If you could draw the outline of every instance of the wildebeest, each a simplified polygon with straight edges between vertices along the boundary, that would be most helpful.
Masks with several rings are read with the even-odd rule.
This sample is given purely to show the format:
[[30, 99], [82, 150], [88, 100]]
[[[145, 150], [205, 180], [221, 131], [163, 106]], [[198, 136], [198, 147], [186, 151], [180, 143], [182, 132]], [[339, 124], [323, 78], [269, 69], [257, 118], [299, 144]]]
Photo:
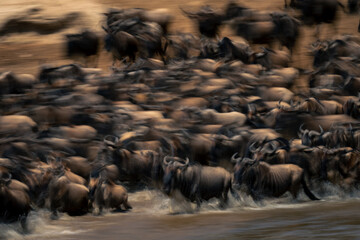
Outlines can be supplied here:
[[168, 58], [171, 57], [171, 58], [180, 59], [187, 59], [195, 55], [198, 55], [199, 49], [200, 39], [199, 39], [192, 34], [190, 33], [175, 33], [177, 34], [172, 34], [167, 36], [168, 41], [168, 45], [166, 50], [166, 54]]
[[247, 21], [241, 18], [236, 18], [236, 19], [230, 21], [230, 26], [235, 30], [235, 34], [244, 38], [251, 43], [256, 44], [270, 44], [274, 41], [274, 37], [273, 33], [275, 28], [275, 24], [271, 21]]
[[98, 56], [99, 52], [99, 47], [100, 41], [99, 36], [95, 33], [91, 31], [87, 30], [84, 30], [83, 32], [76, 34], [67, 34], [66, 36], [67, 40], [66, 45], [66, 56], [69, 57], [80, 56], [85, 58], [85, 65], [87, 65], [87, 61], [88, 57], [92, 56], [96, 56], [95, 65], [97, 65]]
[[348, 8], [350, 13], [357, 13], [359, 9], [359, 1], [357, 0], [348, 0], [347, 3]]
[[224, 11], [225, 13], [224, 20], [229, 20], [238, 17], [244, 16], [249, 10], [249, 9], [238, 4], [234, 1], [229, 1], [226, 6]]
[[103, 179], [101, 176], [97, 178], [92, 178], [89, 185], [90, 189], [90, 198], [93, 202], [93, 207], [96, 212], [98, 207], [100, 214], [103, 208], [122, 210], [122, 205], [124, 208], [124, 210], [132, 209], [131, 205], [128, 202], [128, 195], [127, 191], [123, 186], [116, 184], [111, 180], [107, 179]]
[[202, 6], [198, 12], [191, 12], [181, 9], [184, 13], [188, 17], [197, 21], [198, 25], [199, 32], [203, 35], [207, 37], [212, 38], [216, 37], [219, 33], [219, 27], [221, 26], [223, 18], [223, 15], [217, 12], [209, 6], [207, 4], [206, 6]]
[[26, 220], [27, 216], [31, 209], [30, 205], [31, 201], [28, 193], [29, 189], [26, 185], [16, 180], [11, 180], [11, 174], [7, 172], [7, 175], [0, 173], [0, 222], [8, 223], [13, 222], [20, 220], [20, 222], [23, 228], [26, 229]]
[[163, 161], [164, 168], [163, 191], [170, 197], [174, 190], [179, 190], [183, 196], [193, 202], [196, 202], [199, 208], [202, 200], [208, 200], [214, 197], [220, 199], [220, 206], [225, 207], [228, 200], [228, 194], [229, 190], [232, 190], [231, 174], [223, 168], [217, 167], [212, 167], [197, 165], [189, 165], [189, 159], [184, 160], [179, 158], [166, 156]]
[[67, 214], [71, 215], [82, 215], [88, 212], [89, 191], [84, 185], [70, 181], [68, 177], [64, 176], [56, 177], [53, 178], [49, 184], [49, 191], [50, 209], [52, 212], [53, 216], [57, 216], [57, 211], [69, 213]]
[[31, 118], [27, 116], [15, 115], [8, 115], [4, 116], [0, 116], [0, 136], [4, 137], [5, 136], [19, 136], [23, 135], [30, 134], [33, 132], [37, 131], [37, 125]]
[[32, 88], [38, 81], [33, 75], [27, 74], [16, 74], [10, 71], [6, 72], [4, 72], [0, 74], [0, 94], [16, 94], [23, 93], [27, 90]]
[[294, 48], [296, 48], [297, 41], [299, 37], [299, 31], [300, 21], [299, 21], [293, 17], [292, 17], [285, 13], [281, 12], [274, 12], [270, 14], [270, 15], [275, 26], [273, 33], [275, 39], [279, 41], [281, 45], [287, 47], [292, 54], [294, 50]]
[[105, 40], [105, 48], [109, 53], [111, 50], [113, 57], [113, 64], [114, 66], [116, 60], [121, 60], [119, 61], [125, 60], [127, 56], [128, 57], [130, 62], [134, 62], [136, 58], [136, 54], [138, 53], [139, 49], [139, 43], [137, 39], [132, 35], [126, 32], [122, 31], [116, 32], [112, 32], [109, 30], [104, 28], [104, 29], [107, 33]]
[[107, 18], [107, 25], [109, 26], [118, 21], [122, 21], [127, 19], [136, 18], [140, 19], [141, 21], [148, 22], [152, 22], [156, 23], [160, 25], [164, 34], [168, 34], [168, 29], [170, 24], [173, 19], [173, 17], [170, 13], [168, 9], [164, 8], [163, 8], [148, 10], [141, 8], [129, 8], [127, 9], [110, 9], [107, 14], [106, 12], [105, 14]]
[[238, 59], [240, 60], [244, 63], [249, 63], [249, 59], [252, 54], [252, 50], [251, 50], [250, 46], [246, 45], [247, 44], [238, 43], [231, 41], [228, 37], [224, 37], [218, 44], [219, 48], [219, 57], [225, 58], [225, 59], [229, 61], [231, 60]]
[[243, 37], [250, 42], [256, 44], [263, 44], [265, 43], [270, 45], [276, 40], [280, 41], [281, 46], [286, 46], [290, 50], [291, 54], [296, 46], [297, 41], [299, 37], [299, 29], [300, 21], [290, 16], [284, 12], [272, 12], [258, 13], [253, 9], [253, 13], [248, 16], [241, 14], [235, 18], [229, 21], [230, 25], [234, 29], [236, 34]]
[[131, 183], [144, 182], [147, 184], [151, 184], [157, 181], [161, 178], [161, 162], [158, 158], [158, 153], [150, 150], [138, 151], [132, 151], [127, 149], [122, 146], [115, 146], [115, 143], [109, 140], [104, 140], [104, 147], [99, 154], [100, 157], [105, 158], [110, 158], [110, 161], [115, 164], [118, 168], [120, 175], [120, 180], [125, 181], [130, 181]]
[[301, 9], [302, 14], [301, 18], [305, 25], [317, 25], [315, 36], [318, 38], [319, 34], [319, 25], [322, 23], [332, 23], [335, 31], [336, 29], [335, 22], [336, 24], [338, 5], [344, 10], [344, 7], [339, 1], [335, 0], [301, 0], [296, 2], [297, 7]]
[[[120, 20], [115, 22], [110, 25], [108, 29], [102, 27], [108, 34], [106, 37], [105, 42], [106, 48], [109, 49], [114, 46], [119, 48], [118, 53], [129, 53], [137, 49], [126, 49], [130, 47], [134, 47], [132, 41], [130, 41], [131, 37], [135, 38], [138, 44], [138, 50], [140, 57], [145, 58], [153, 58], [157, 54], [161, 56], [164, 61], [164, 56], [167, 45], [161, 26], [155, 22], [144, 22], [137, 18], [132, 18], [130, 19]], [[124, 34], [117, 36], [120, 32], [126, 33], [131, 35], [124, 36]], [[123, 46], [125, 44], [131, 44], [133, 45]]]
[[285, 164], [269, 165], [268, 163], [256, 160], [245, 158], [235, 158], [236, 154], [233, 154], [232, 161], [236, 162], [234, 169], [234, 183], [240, 185], [244, 184], [246, 187], [246, 192], [253, 197], [254, 201], [263, 197], [279, 197], [288, 191], [292, 194], [293, 198], [297, 197], [301, 184], [306, 195], [312, 200], [320, 200], [314, 196], [308, 188], [305, 181], [304, 174], [304, 170], [298, 166], [291, 164]]
[[257, 142], [254, 142], [250, 145], [248, 150], [253, 153], [253, 159], [261, 161], [264, 161], [270, 164], [282, 164], [287, 163], [288, 153], [290, 149], [289, 143], [286, 139], [279, 137], [281, 138], [277, 138], [269, 140], [265, 140], [261, 142], [257, 148], [255, 147], [256, 143]]
[[254, 58], [253, 62], [259, 64], [260, 64], [268, 70], [273, 68], [277, 68], [288, 67], [291, 60], [290, 56], [287, 52], [279, 50], [274, 50], [266, 48], [262, 48], [263, 52], [254, 54]]
[[314, 67], [320, 67], [332, 60], [337, 59], [341, 57], [348, 57], [356, 61], [360, 56], [360, 45], [356, 42], [349, 39], [339, 39], [341, 38], [333, 40], [321, 42], [317, 42], [313, 44], [314, 50], [313, 48], [314, 59], [313, 63]]

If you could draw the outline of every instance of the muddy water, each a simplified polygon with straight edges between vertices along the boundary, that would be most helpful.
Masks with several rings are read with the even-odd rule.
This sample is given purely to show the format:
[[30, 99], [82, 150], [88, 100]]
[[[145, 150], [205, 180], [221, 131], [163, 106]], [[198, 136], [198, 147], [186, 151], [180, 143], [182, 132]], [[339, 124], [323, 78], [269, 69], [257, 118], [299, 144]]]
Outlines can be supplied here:
[[114, 239], [140, 239], [144, 240], [159, 239], [192, 239], [196, 240], [207, 239], [301, 239], [309, 238], [314, 239], [360, 239], [360, 193], [352, 196], [338, 194], [322, 196], [322, 201], [312, 202], [308, 201], [305, 196], [300, 196], [296, 202], [289, 197], [255, 203], [250, 198], [243, 196], [241, 201], [230, 198], [229, 208], [225, 210], [220, 210], [216, 201], [202, 204], [201, 209], [197, 212], [194, 205], [181, 201], [171, 201], [158, 191], [142, 191], [130, 194], [130, 202], [134, 206], [133, 211], [113, 213], [107, 212], [100, 216], [89, 215], [78, 217], [70, 217], [66, 215], [62, 215], [59, 220], [50, 220], [50, 213], [45, 211], [33, 212], [29, 218], [29, 234], [22, 234], [18, 225], [5, 226], [0, 224], [0, 239]]

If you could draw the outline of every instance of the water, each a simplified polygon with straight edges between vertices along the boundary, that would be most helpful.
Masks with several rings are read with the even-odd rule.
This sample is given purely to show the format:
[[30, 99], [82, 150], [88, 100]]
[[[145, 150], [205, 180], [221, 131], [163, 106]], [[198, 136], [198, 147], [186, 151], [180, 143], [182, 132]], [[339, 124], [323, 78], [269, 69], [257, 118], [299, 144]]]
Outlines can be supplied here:
[[[264, 201], [260, 203], [254, 203], [249, 197], [243, 196], [241, 202], [230, 199], [230, 206], [225, 210], [219, 210], [217, 200], [202, 204], [200, 211], [196, 211], [196, 205], [177, 201], [171, 201], [158, 191], [142, 191], [131, 194], [129, 200], [133, 207], [133, 211], [117, 213], [106, 212], [100, 216], [88, 215], [77, 217], [71, 217], [64, 214], [57, 220], [50, 220], [50, 212], [43, 210], [31, 213], [29, 217], [29, 234], [22, 234], [19, 224], [5, 225], [0, 225], [0, 239], [75, 239], [132, 239], [149, 240], [170, 239], [174, 240], [185, 239], [189, 240], [249, 239], [303, 239], [307, 238], [316, 239], [360, 239], [360, 199], [357, 195], [349, 196], [334, 195], [322, 196], [323, 201], [308, 201], [305, 196], [300, 196], [299, 200], [294, 201], [289, 197]], [[332, 193], [340, 190], [332, 189]]]

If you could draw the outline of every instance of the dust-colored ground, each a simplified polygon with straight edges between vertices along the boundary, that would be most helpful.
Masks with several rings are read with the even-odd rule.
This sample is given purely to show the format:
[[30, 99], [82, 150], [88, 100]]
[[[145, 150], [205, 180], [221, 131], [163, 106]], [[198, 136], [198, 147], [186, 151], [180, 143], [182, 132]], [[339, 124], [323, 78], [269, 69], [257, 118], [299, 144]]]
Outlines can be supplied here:
[[[41, 0], [2, 0], [2, 7], [0, 10], [0, 26], [10, 17], [22, 12], [33, 7], [41, 7], [43, 10], [42, 14], [51, 18], [70, 12], [81, 12], [81, 18], [75, 21], [72, 28], [64, 30], [55, 34], [43, 35], [39, 35], [34, 33], [18, 34], [14, 34], [0, 38], [0, 72], [9, 71], [13, 71], [17, 73], [28, 73], [37, 74], [40, 64], [46, 63], [56, 65], [69, 63], [73, 61], [64, 58], [64, 33], [74, 33], [84, 28], [90, 28], [97, 31], [99, 34], [103, 34], [101, 27], [104, 19], [103, 12], [110, 7], [124, 8], [131, 7], [139, 7], [151, 9], [158, 8], [169, 8], [175, 17], [171, 27], [171, 32], [179, 31], [197, 33], [194, 23], [181, 14], [179, 6], [189, 10], [196, 10], [202, 5], [208, 4], [216, 8], [223, 9], [227, 1], [209, 0], [188, 1], [164, 0], [145, 1], [137, 0], [128, 1], [126, 0], [78, 0], [74, 1], [70, 0], [55, 1]], [[302, 36], [297, 53], [293, 56], [294, 66], [305, 68], [311, 68], [310, 58], [307, 53], [311, 42], [315, 40], [313, 36], [315, 29], [307, 27], [302, 27]], [[342, 12], [340, 12], [337, 24], [337, 34], [357, 34], [358, 15], [346, 15]], [[258, 0], [248, 0], [244, 1], [239, 1], [246, 6], [257, 9], [274, 11], [283, 10], [283, 0], [274, 0], [270, 1]], [[107, 71], [111, 65], [112, 61], [108, 53], [102, 50], [98, 66]], [[321, 31], [321, 38], [332, 38], [335, 34], [335, 29], [331, 26], [322, 26]], [[223, 27], [221, 36], [231, 36], [232, 32], [229, 28]], [[289, 10], [290, 14], [294, 15], [298, 14], [293, 10]]]

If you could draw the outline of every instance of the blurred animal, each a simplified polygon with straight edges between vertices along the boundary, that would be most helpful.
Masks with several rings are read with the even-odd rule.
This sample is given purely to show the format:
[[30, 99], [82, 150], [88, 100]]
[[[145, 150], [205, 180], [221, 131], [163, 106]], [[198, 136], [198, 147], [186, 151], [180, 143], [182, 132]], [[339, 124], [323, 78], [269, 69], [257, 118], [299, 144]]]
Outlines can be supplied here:
[[225, 37], [218, 43], [219, 51], [219, 57], [225, 58], [225, 59], [229, 61], [231, 60], [238, 59], [247, 64], [250, 62], [250, 56], [252, 55], [252, 51], [250, 47], [251, 46], [245, 45], [247, 44], [233, 42], [233, 41], [226, 37]]
[[223, 19], [223, 15], [222, 14], [217, 12], [209, 6], [207, 4], [206, 6], [202, 6], [198, 12], [192, 12], [181, 9], [185, 15], [191, 19], [193, 19], [197, 22], [198, 26], [199, 32], [206, 37], [213, 38], [219, 35], [219, 28], [222, 24]]
[[184, 197], [193, 202], [196, 202], [199, 208], [202, 200], [208, 200], [214, 197], [220, 199], [220, 206], [224, 208], [228, 200], [228, 193], [230, 189], [232, 192], [231, 183], [231, 174], [226, 170], [220, 167], [212, 167], [197, 165], [189, 165], [189, 159], [184, 160], [176, 157], [172, 157], [166, 156], [163, 161], [164, 170], [163, 191], [170, 196], [174, 190], [178, 189]]
[[319, 24], [323, 23], [333, 24], [333, 30], [336, 31], [336, 21], [338, 16], [337, 11], [339, 6], [344, 10], [345, 8], [343, 4], [336, 0], [301, 0], [296, 2], [297, 7], [301, 9], [301, 14], [302, 12], [301, 19], [305, 25], [316, 25], [315, 37], [319, 38]]
[[236, 154], [234, 154], [231, 161], [236, 162], [234, 169], [234, 183], [240, 185], [245, 184], [247, 194], [251, 195], [256, 200], [260, 199], [263, 197], [279, 197], [289, 190], [294, 199], [297, 197], [301, 184], [306, 195], [312, 200], [320, 200], [314, 196], [308, 188], [305, 181], [304, 174], [304, 170], [298, 166], [293, 164], [285, 164], [269, 165], [268, 163], [256, 160], [245, 158], [235, 158]]
[[95, 65], [96, 67], [99, 55], [99, 51], [100, 39], [97, 34], [91, 31], [87, 30], [77, 34], [69, 34], [65, 35], [67, 39], [66, 46], [66, 56], [70, 58], [71, 57], [80, 56], [85, 58], [85, 66], [87, 66], [88, 60], [89, 57], [94, 56], [95, 58]]
[[21, 223], [23, 228], [26, 229], [26, 220], [27, 216], [31, 209], [30, 205], [31, 201], [28, 193], [29, 189], [26, 185], [16, 180], [13, 180], [10, 173], [4, 174], [0, 173], [0, 222], [4, 223], [8, 223], [18, 221]]
[[49, 191], [50, 209], [52, 212], [53, 216], [57, 217], [57, 211], [64, 212], [68, 213], [68, 214], [73, 216], [86, 214], [88, 211], [89, 191], [84, 185], [71, 181], [67, 176], [63, 175], [64, 176], [58, 176], [53, 178], [49, 184]]
[[132, 209], [131, 205], [128, 202], [128, 195], [127, 191], [123, 186], [115, 184], [112, 180], [100, 178], [92, 178], [90, 181], [90, 198], [93, 202], [93, 206], [95, 210], [99, 209], [99, 213], [101, 213], [103, 208], [111, 209], [122, 210], [121, 206], [123, 206], [125, 210]]
[[132, 35], [126, 32], [122, 31], [117, 32], [113, 32], [109, 29], [107, 29], [103, 27], [103, 28], [107, 34], [105, 38], [105, 48], [108, 52], [112, 52], [113, 58], [113, 65], [115, 64], [116, 60], [125, 61], [127, 56], [129, 58], [128, 62], [134, 62], [136, 58], [136, 54], [138, 53], [139, 49], [139, 44], [137, 39]]

